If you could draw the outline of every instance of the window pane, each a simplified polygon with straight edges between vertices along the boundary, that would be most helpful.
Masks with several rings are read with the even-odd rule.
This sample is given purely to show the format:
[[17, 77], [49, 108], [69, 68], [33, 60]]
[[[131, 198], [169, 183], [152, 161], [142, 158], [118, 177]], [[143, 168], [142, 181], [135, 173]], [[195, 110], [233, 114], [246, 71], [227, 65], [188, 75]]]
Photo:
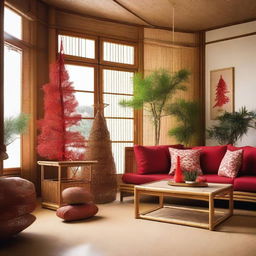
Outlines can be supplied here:
[[83, 119], [75, 126], [73, 126], [69, 129], [72, 131], [76, 131], [80, 132], [88, 141], [89, 134], [92, 126], [93, 120], [87, 119]]
[[104, 53], [103, 60], [113, 62], [125, 64], [129, 64], [133, 65], [134, 63], [134, 47], [132, 46], [114, 43], [106, 42], [104, 42], [103, 45], [103, 49]]
[[125, 147], [132, 147], [133, 145], [133, 143], [112, 143], [112, 148], [113, 156], [115, 161], [117, 174], [125, 173], [124, 172], [124, 167], [125, 151]]
[[94, 59], [95, 57], [95, 40], [88, 39], [77, 37], [68, 36], [64, 35], [59, 35], [58, 38], [58, 50], [60, 50], [61, 39], [63, 43], [64, 54], [69, 55], [81, 57]]
[[127, 72], [123, 71], [111, 70], [105, 69], [103, 74], [104, 84], [104, 92], [110, 92], [128, 94], [133, 94], [133, 83], [132, 79], [134, 74], [133, 72]]
[[[4, 47], [4, 118], [15, 117], [20, 114], [21, 110], [21, 94], [22, 60], [22, 52], [6, 44]], [[9, 168], [20, 167], [20, 137], [18, 134], [16, 140], [7, 146], [7, 152], [10, 158], [4, 161], [4, 168]]]
[[76, 112], [82, 115], [82, 117], [94, 117], [94, 106], [93, 108], [94, 102], [94, 93], [76, 92], [75, 91], [75, 95], [77, 102], [78, 100], [78, 108], [77, 106]]
[[109, 132], [110, 132], [110, 137], [112, 141], [133, 141], [133, 120], [127, 119], [106, 119]]
[[19, 39], [22, 39], [22, 17], [10, 9], [6, 7], [4, 9], [4, 31]]
[[83, 66], [75, 65], [65, 65], [66, 68], [69, 74], [70, 80], [70, 82], [73, 82], [74, 89], [77, 90], [94, 91], [94, 68], [92, 67]]
[[104, 103], [110, 104], [104, 109], [104, 113], [105, 117], [124, 117], [133, 118], [133, 110], [132, 108], [124, 107], [120, 106], [119, 103], [122, 100], [127, 100], [131, 99], [132, 96], [114, 95], [108, 94], [104, 94]]

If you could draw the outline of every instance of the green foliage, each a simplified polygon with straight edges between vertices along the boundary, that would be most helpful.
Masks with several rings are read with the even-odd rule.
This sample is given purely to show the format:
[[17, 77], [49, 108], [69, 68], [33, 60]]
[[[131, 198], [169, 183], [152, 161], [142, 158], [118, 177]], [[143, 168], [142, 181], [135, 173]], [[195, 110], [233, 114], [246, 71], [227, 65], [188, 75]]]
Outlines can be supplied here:
[[158, 145], [159, 141], [160, 132], [161, 118], [165, 112], [166, 104], [169, 99], [179, 90], [186, 90], [186, 86], [182, 83], [188, 80], [190, 72], [184, 69], [183, 69], [173, 74], [170, 73], [166, 70], [162, 69], [153, 72], [148, 76], [144, 78], [141, 74], [138, 73], [134, 75], [133, 81], [134, 87], [134, 95], [131, 100], [122, 100], [119, 104], [125, 107], [131, 107], [135, 109], [139, 109], [143, 108], [151, 113], [155, 129], [155, 144]]
[[196, 171], [184, 171], [183, 173], [185, 182], [186, 181], [196, 181], [198, 175], [198, 171], [194, 170]]
[[6, 146], [12, 143], [17, 137], [17, 135], [24, 133], [27, 127], [28, 120], [29, 118], [27, 114], [22, 113], [19, 116], [15, 117], [11, 117], [5, 118], [4, 123], [4, 143]]
[[182, 99], [181, 99], [174, 103], [169, 105], [168, 108], [168, 112], [172, 115], [174, 115], [179, 123], [178, 126], [169, 130], [168, 133], [170, 136], [174, 136], [177, 140], [179, 142], [183, 144], [188, 145], [191, 140], [192, 136], [198, 131], [200, 122], [199, 121], [199, 104], [196, 102], [190, 101], [186, 101]]
[[256, 128], [255, 126], [256, 112], [247, 110], [246, 107], [243, 107], [237, 112], [230, 113], [226, 112], [217, 118], [219, 122], [219, 124], [217, 125], [213, 125], [212, 128], [211, 128], [207, 130], [209, 138], [213, 138], [217, 140], [220, 144], [235, 144], [243, 135], [247, 133], [249, 128]]

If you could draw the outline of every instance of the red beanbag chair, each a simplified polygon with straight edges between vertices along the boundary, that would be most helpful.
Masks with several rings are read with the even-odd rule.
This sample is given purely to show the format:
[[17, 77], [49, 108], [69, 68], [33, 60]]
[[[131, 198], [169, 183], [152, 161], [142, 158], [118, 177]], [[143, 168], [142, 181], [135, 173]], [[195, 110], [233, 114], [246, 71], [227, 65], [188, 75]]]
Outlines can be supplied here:
[[61, 207], [56, 211], [56, 215], [66, 221], [71, 221], [85, 219], [94, 216], [98, 211], [98, 207], [94, 204], [85, 204], [81, 205], [68, 205]]
[[92, 194], [88, 192], [85, 188], [81, 187], [69, 187], [71, 188], [66, 188], [66, 189], [62, 191], [62, 194], [63, 202], [67, 204], [84, 204], [89, 203], [93, 201], [93, 197]]
[[6, 239], [12, 236], [17, 234], [28, 227], [29, 226], [35, 221], [36, 217], [30, 214], [26, 214], [6, 221], [0, 221], [0, 239]]

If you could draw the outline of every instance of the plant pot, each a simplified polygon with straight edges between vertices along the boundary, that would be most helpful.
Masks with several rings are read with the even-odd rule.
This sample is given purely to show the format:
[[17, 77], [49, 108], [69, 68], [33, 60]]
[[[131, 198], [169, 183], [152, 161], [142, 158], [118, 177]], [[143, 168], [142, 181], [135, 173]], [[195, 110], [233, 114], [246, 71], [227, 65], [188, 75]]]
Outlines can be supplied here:
[[190, 184], [194, 184], [198, 182], [194, 181], [185, 181], [185, 183]]

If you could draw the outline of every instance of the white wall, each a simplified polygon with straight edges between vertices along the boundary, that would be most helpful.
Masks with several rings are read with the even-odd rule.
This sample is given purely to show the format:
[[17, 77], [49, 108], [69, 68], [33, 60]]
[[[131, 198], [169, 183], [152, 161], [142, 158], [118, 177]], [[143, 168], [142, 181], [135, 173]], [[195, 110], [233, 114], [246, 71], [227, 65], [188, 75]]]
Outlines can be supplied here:
[[[212, 70], [230, 67], [235, 67], [234, 96], [235, 110], [239, 110], [242, 106], [246, 106], [248, 110], [256, 110], [256, 35], [247, 36], [244, 34], [256, 32], [256, 22], [249, 22], [243, 24], [227, 27], [206, 32], [206, 42], [214, 41], [240, 35], [245, 35], [244, 37], [218, 42], [206, 44], [206, 60], [205, 64], [206, 94], [206, 127], [209, 127], [217, 121], [210, 120], [210, 71]], [[250, 129], [247, 135], [242, 138], [237, 144], [238, 146], [247, 145], [256, 146], [256, 130]], [[206, 145], [217, 145], [217, 142], [212, 140], [206, 139]]]

